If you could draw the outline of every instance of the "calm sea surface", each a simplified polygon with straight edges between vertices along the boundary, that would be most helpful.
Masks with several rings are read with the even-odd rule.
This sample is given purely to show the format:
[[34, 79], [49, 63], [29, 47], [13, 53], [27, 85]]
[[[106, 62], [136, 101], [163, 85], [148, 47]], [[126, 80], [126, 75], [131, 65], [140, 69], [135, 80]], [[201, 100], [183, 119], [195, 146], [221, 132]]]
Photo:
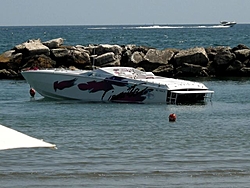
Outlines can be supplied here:
[[229, 46], [234, 47], [242, 43], [250, 47], [250, 24], [239, 24], [231, 28], [223, 28], [216, 25], [194, 25], [176, 26], [178, 25], [170, 26], [46, 26], [8, 27], [0, 26], [0, 53], [9, 50], [18, 44], [25, 42], [30, 39], [37, 39], [39, 38], [43, 41], [45, 41], [60, 37], [64, 39], [64, 44], [69, 45], [109, 44], [117, 44], [121, 45], [132, 44], [154, 47], [159, 49], [174, 48], [184, 49], [199, 46], [199, 47], [220, 46]]
[[[31, 188], [36, 187], [107, 187], [111, 188], [122, 187], [132, 188], [137, 187], [188, 187], [192, 188], [207, 187], [250, 187], [250, 120], [249, 116], [250, 102], [250, 78], [205, 79], [189, 78], [188, 79], [204, 82], [210, 89], [215, 91], [212, 101], [207, 101], [206, 105], [174, 105], [158, 104], [152, 105], [101, 103], [84, 103], [77, 101], [62, 101], [46, 100], [37, 93], [34, 101], [29, 98], [29, 86], [25, 81], [5, 80], [0, 80], [0, 124], [10, 127], [34, 137], [43, 139], [57, 145], [58, 150], [41, 148], [37, 149], [21, 149], [0, 151], [0, 187], [16, 188], [23, 187]], [[44, 41], [59, 37], [66, 38], [65, 43], [72, 45], [80, 44], [84, 45], [97, 43], [145, 45], [161, 49], [169, 47], [176, 48], [186, 48], [198, 46], [211, 46], [222, 45], [234, 47], [241, 43], [250, 46], [250, 25], [237, 25], [232, 28], [218, 28], [211, 26], [189, 26], [173, 28], [165, 28], [151, 29], [128, 26], [77, 26], [43, 27], [0, 27], [0, 53], [8, 50], [15, 45], [32, 38], [40, 38]], [[177, 121], [172, 123], [167, 120], [170, 113], [176, 113]]]

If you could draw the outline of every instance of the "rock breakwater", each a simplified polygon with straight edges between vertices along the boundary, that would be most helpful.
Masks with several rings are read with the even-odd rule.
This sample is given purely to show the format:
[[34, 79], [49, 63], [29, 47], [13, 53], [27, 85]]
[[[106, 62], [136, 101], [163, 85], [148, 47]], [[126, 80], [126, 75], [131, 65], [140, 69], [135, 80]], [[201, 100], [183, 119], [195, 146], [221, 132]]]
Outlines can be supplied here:
[[87, 69], [92, 69], [93, 67], [124, 66], [139, 68], [146, 71], [150, 71], [157, 75], [168, 77], [217, 77], [228, 76], [232, 77], [236, 76], [245, 77], [250, 77], [250, 48], [242, 44], [232, 48], [223, 46], [206, 48], [202, 47], [196, 47], [188, 49], [169, 49], [160, 50], [150, 47], [131, 45], [119, 45], [103, 44], [83, 46], [82, 45], [70, 46], [64, 45], [62, 38], [52, 39], [53, 40], [43, 42], [39, 39], [33, 39], [15, 46], [14, 48], [1, 54], [0, 57], [0, 79], [22, 79], [21, 72], [24, 69], [37, 68], [41, 69], [46, 68], [56, 68], [60, 67], [64, 68]]

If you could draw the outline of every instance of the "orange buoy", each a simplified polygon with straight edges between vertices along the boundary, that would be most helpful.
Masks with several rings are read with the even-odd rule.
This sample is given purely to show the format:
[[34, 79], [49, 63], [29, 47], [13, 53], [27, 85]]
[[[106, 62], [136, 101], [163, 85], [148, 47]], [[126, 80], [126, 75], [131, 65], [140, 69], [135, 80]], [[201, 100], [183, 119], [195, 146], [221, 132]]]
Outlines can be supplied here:
[[175, 122], [176, 120], [176, 114], [173, 113], [169, 115], [169, 121], [171, 122]]
[[36, 92], [35, 91], [33, 88], [30, 88], [30, 92], [29, 90], [30, 94], [31, 95], [29, 96], [34, 97]]

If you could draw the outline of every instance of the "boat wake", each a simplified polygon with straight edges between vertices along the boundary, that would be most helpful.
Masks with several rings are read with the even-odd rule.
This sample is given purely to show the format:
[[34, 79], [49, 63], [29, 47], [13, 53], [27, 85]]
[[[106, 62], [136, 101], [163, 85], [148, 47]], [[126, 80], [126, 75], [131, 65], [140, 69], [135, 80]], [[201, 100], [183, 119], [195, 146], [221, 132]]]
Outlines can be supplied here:
[[112, 26], [94, 27], [90, 27], [86, 29], [93, 30], [102, 30], [119, 29], [125, 29], [123, 30], [130, 29], [183, 29], [192, 28], [197, 29], [216, 28], [229, 28], [232, 26], [224, 25], [147, 25], [143, 26]]
[[151, 26], [145, 26], [131, 27], [131, 29], [179, 29], [194, 28], [196, 29], [203, 28], [201, 29], [206, 28], [228, 28], [231, 26], [215, 25], [200, 25], [190, 26], [192, 25], [188, 26], [189, 25], [185, 26], [166, 26], [155, 25]]

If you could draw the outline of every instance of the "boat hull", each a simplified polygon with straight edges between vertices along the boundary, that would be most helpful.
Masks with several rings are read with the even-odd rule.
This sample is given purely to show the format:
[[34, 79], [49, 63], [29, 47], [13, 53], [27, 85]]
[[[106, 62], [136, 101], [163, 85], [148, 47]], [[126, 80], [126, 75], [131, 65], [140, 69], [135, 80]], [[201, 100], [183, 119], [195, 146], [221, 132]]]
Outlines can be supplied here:
[[55, 99], [74, 99], [89, 102], [115, 102], [138, 103], [163, 103], [174, 104], [187, 103], [189, 102], [194, 103], [204, 101], [209, 93], [212, 96], [213, 91], [209, 91], [205, 85], [201, 83], [184, 80], [156, 76], [151, 72], [145, 72], [129, 67], [106, 67], [93, 70], [70, 70], [66, 69], [34, 70], [23, 71], [22, 74], [32, 88], [45, 97]]
[[53, 73], [49, 72], [35, 71], [28, 71], [22, 72], [22, 74], [29, 84], [33, 88], [40, 94], [45, 97], [55, 99], [73, 99], [80, 100], [88, 102], [115, 102], [138, 103], [166, 103], [167, 90], [166, 87], [155, 84], [149, 84], [145, 82], [141, 81], [137, 81], [120, 77], [115, 76], [109, 77], [97, 77], [92, 75], [80, 74], [63, 74], [59, 72], [54, 71]]
[[237, 24], [235, 23], [237, 22], [235, 22], [221, 21], [221, 25], [223, 26], [232, 27]]

